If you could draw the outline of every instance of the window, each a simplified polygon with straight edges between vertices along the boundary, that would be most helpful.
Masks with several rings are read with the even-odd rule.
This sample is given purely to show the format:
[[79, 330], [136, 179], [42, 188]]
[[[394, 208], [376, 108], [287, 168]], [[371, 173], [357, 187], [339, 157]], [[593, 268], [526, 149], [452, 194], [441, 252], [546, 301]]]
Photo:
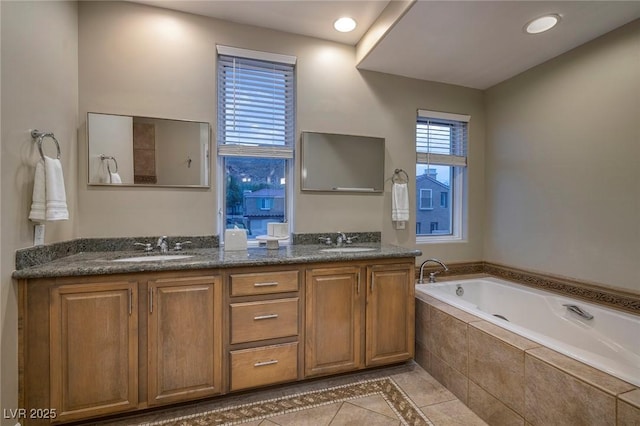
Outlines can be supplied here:
[[218, 92], [217, 145], [219, 168], [219, 196], [221, 229], [237, 227], [246, 229], [249, 240], [267, 233], [267, 222], [292, 222], [292, 187], [295, 120], [295, 90], [294, 73], [295, 57], [280, 55], [221, 46], [217, 46], [218, 56]]
[[[463, 204], [465, 187], [464, 182], [467, 163], [467, 145], [469, 116], [431, 111], [419, 110], [416, 125], [416, 188], [419, 199], [416, 215], [416, 230], [417, 242], [424, 242], [462, 239], [462, 228]], [[433, 203], [433, 193], [440, 194], [440, 203]]]
[[420, 189], [420, 210], [430, 210], [433, 208], [432, 195], [432, 189]]
[[449, 193], [447, 192], [441, 192], [440, 202], [440, 206], [444, 208], [448, 208], [448, 199]]

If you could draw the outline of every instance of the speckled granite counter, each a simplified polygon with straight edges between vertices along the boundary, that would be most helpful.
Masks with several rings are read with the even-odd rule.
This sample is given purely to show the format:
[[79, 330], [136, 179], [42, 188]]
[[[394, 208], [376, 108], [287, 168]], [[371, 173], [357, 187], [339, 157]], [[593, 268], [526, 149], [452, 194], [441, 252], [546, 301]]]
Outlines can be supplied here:
[[[170, 254], [191, 255], [192, 257], [172, 260], [143, 262], [114, 262], [115, 259], [145, 255], [140, 251], [111, 251], [79, 253], [39, 265], [19, 269], [12, 274], [17, 279], [113, 274], [142, 272], [235, 267], [240, 266], [257, 266], [324, 262], [416, 257], [421, 255], [421, 251], [391, 245], [369, 244], [354, 244], [354, 247], [368, 247], [374, 250], [357, 252], [322, 252], [329, 247], [321, 245], [303, 245], [282, 246], [277, 250], [268, 250], [264, 248], [250, 248], [246, 251], [225, 251], [219, 248], [188, 249], [180, 252], [170, 252]], [[148, 255], [158, 255], [158, 252], [153, 252]]]

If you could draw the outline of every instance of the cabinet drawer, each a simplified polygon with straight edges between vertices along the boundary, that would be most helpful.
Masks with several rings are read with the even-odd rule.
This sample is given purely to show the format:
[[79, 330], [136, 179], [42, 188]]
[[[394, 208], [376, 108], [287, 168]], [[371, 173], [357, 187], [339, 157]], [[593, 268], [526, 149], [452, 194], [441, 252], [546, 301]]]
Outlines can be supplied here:
[[298, 332], [298, 298], [283, 299], [231, 304], [231, 332], [230, 343], [232, 344], [270, 339], [279, 337], [296, 336]]
[[231, 290], [231, 296], [243, 296], [265, 294], [298, 291], [298, 271], [292, 271], [270, 272], [239, 274], [233, 274], [230, 276]]
[[230, 352], [231, 374], [231, 383], [230, 387], [231, 391], [296, 380], [298, 376], [298, 343], [285, 344], [249, 349], [234, 351]]

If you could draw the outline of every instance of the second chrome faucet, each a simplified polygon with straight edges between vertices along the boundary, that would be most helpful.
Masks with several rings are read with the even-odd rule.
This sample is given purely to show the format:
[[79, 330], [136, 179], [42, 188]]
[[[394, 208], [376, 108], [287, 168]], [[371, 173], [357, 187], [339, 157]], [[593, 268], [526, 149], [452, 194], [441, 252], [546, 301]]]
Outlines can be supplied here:
[[[443, 267], [444, 272], [448, 271], [448, 267], [441, 261], [435, 258], [430, 258], [421, 263], [418, 284], [423, 284], [424, 280], [423, 275], [426, 264], [430, 262], [436, 263]], [[441, 271], [434, 271], [429, 274], [429, 283], [436, 283], [436, 275]]]

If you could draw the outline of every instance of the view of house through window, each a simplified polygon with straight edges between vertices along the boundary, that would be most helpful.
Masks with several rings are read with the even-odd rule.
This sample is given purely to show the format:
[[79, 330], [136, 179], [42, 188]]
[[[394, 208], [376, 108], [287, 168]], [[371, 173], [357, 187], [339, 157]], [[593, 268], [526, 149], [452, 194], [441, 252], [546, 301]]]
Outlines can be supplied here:
[[426, 237], [448, 236], [452, 238], [459, 238], [462, 234], [462, 204], [464, 187], [463, 182], [464, 172], [466, 168], [467, 126], [470, 116], [419, 110], [416, 127], [416, 232], [417, 238]]
[[285, 199], [286, 193], [285, 160], [279, 159], [239, 157], [230, 157], [225, 159], [226, 189], [225, 201], [226, 207], [226, 228], [232, 228], [236, 226], [247, 230], [249, 238], [259, 235], [267, 235], [267, 222], [285, 222]]
[[246, 229], [248, 238], [253, 240], [257, 236], [267, 234], [267, 222], [290, 222], [289, 211], [292, 168], [290, 164], [293, 160], [295, 119], [294, 114], [294, 71], [295, 57], [250, 51], [222, 46], [218, 46], [218, 128], [217, 137], [219, 166], [222, 173], [219, 190], [224, 196], [222, 200], [221, 215], [222, 227], [227, 229], [236, 227]]

